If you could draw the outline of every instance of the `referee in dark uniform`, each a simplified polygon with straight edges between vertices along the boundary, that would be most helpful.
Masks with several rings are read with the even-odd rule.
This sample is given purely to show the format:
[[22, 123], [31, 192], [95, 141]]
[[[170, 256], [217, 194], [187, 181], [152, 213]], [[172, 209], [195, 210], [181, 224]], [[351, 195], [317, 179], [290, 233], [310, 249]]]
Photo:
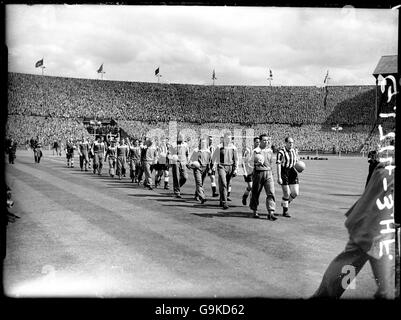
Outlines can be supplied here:
[[280, 184], [282, 188], [283, 194], [282, 200], [283, 214], [284, 217], [292, 217], [289, 213], [289, 205], [299, 194], [299, 184], [298, 173], [294, 167], [294, 166], [298, 159], [298, 154], [297, 150], [293, 146], [295, 141], [290, 137], [285, 137], [285, 147], [278, 151], [276, 165], [277, 163], [277, 168], [278, 184]]

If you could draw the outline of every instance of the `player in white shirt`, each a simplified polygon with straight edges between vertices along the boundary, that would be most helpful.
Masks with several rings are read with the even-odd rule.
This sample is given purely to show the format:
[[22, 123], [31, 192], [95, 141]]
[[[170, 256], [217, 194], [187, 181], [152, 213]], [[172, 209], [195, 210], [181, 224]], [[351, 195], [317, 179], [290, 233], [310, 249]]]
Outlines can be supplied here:
[[267, 219], [273, 221], [277, 219], [274, 215], [276, 206], [275, 203], [275, 194], [273, 172], [273, 152], [269, 145], [269, 140], [266, 134], [262, 134], [260, 137], [260, 146], [254, 149], [251, 161], [254, 163], [254, 170], [253, 175], [250, 205], [249, 206], [253, 213], [253, 218], [259, 218], [257, 211], [259, 203], [259, 197], [262, 189], [265, 189], [266, 197]]
[[254, 143], [253, 150], [246, 148], [243, 154], [242, 169], [243, 167], [244, 175], [244, 179], [247, 184], [247, 186], [244, 193], [242, 197], [242, 204], [245, 205], [247, 204], [247, 199], [252, 189], [252, 178], [254, 166], [253, 162], [251, 160], [253, 153], [254, 149], [260, 146], [260, 140], [259, 136], [254, 138]]
[[[217, 192], [216, 177], [216, 173], [215, 169], [211, 163], [210, 162], [209, 168], [210, 166], [210, 169], [208, 173], [209, 178], [210, 176], [212, 191], [212, 196], [214, 197], [218, 197], [219, 195]], [[208, 143], [209, 146], [208, 147], [211, 154], [213, 154], [216, 148], [213, 144], [213, 137], [211, 136], [209, 136]]]
[[156, 170], [155, 183], [155, 188], [157, 188], [160, 184], [163, 174], [164, 176], [164, 189], [168, 190], [169, 188], [169, 158], [168, 160], [169, 151], [168, 144], [166, 138], [162, 138], [161, 142], [157, 147], [157, 162], [154, 166], [155, 172]]

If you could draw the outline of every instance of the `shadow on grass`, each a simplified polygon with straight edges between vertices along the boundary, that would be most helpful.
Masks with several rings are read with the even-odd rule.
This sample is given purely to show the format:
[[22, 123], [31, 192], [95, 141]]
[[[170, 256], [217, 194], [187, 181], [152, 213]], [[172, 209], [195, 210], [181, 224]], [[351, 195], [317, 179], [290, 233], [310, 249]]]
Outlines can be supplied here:
[[355, 197], [359, 197], [362, 195], [360, 194], [329, 194], [327, 195], [336, 196], [342, 196], [340, 197], [344, 196]]
[[[129, 194], [129, 196], [142, 198], [145, 197], [153, 198], [156, 197], [161, 197], [170, 198], [173, 200], [175, 200], [171, 194], [163, 193], [159, 193], [152, 191], [155, 193], [137, 194]], [[135, 191], [135, 189], [139, 190], [148, 191], [147, 189], [143, 188], [134, 188]]]
[[[214, 213], [190, 213], [192, 214], [201, 217], [205, 218], [222, 217], [233, 217], [240, 218], [253, 219], [253, 218], [249, 216], [249, 212], [241, 211], [230, 211], [229, 209], [226, 211], [221, 211]], [[260, 219], [258, 220], [264, 220], [262, 219], [264, 218]]]
[[[186, 199], [188, 200], [182, 199], [172, 199], [178, 201], [176, 202], [187, 203], [187, 204], [180, 205], [180, 207], [184, 207], [202, 209], [218, 209], [222, 208], [217, 204], [219, 203], [213, 203], [215, 204], [209, 203], [201, 204], [192, 199]], [[168, 202], [168, 200], [161, 199], [159, 200], [155, 199], [157, 200], [155, 201]], [[238, 206], [232, 205], [229, 207], [232, 208], [240, 207], [242, 206]], [[167, 205], [166, 203], [166, 206], [173, 206], [171, 205]]]

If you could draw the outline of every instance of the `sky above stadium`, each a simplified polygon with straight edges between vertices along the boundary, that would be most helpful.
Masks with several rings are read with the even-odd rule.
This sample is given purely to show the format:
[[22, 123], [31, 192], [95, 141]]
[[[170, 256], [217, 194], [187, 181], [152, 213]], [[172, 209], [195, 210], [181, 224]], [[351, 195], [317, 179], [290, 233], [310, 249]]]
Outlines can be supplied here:
[[101, 75], [97, 71], [103, 62], [104, 80], [156, 82], [155, 69], [160, 68], [160, 83], [183, 83], [207, 85], [212, 84], [212, 73], [215, 68], [216, 85], [268, 85], [269, 69], [273, 74], [272, 85], [290, 85], [295, 86], [312, 85], [321, 86], [328, 69], [330, 85], [374, 85], [372, 73], [381, 56], [397, 54], [398, 38], [398, 11], [389, 9], [356, 9], [350, 6], [339, 8], [221, 7], [187, 6], [129, 6], [95, 5], [6, 5], [6, 42], [9, 51], [8, 64], [10, 72], [41, 74], [41, 68], [35, 68], [35, 63], [44, 57], [45, 75], [79, 78], [99, 79]]

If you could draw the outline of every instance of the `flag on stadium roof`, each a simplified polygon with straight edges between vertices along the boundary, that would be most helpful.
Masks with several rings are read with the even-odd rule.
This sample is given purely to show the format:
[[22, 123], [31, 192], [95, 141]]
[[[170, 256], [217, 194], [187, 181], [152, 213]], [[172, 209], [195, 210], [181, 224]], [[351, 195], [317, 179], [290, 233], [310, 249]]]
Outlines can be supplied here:
[[325, 83], [326, 83], [329, 75], [329, 71], [328, 69], [325, 77], [324, 82]]
[[43, 57], [42, 59], [36, 62], [35, 66], [36, 68], [42, 66], [43, 64]]
[[215, 75], [215, 70], [213, 69], [212, 79], [214, 80], [218, 80], [217, 79]]
[[97, 71], [97, 73], [99, 73], [103, 72], [103, 62]]
[[155, 75], [156, 77], [159, 73], [159, 66], [155, 71]]

